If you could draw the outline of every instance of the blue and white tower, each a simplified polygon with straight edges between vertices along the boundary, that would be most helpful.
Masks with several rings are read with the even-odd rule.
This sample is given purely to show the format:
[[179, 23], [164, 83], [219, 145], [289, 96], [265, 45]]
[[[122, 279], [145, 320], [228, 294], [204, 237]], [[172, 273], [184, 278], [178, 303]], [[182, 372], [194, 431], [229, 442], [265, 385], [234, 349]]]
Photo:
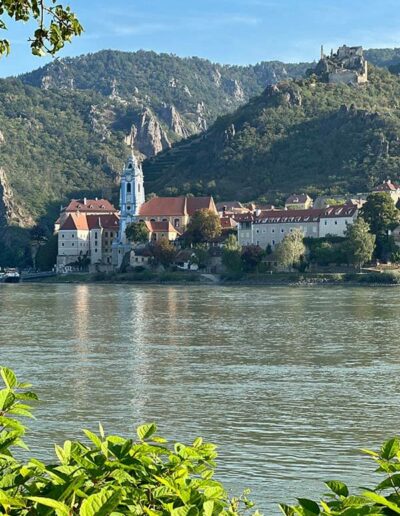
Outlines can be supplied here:
[[130, 251], [130, 244], [127, 240], [125, 232], [127, 225], [138, 220], [140, 208], [145, 201], [144, 182], [143, 170], [132, 150], [132, 152], [126, 164], [121, 177], [120, 192], [120, 216], [118, 237], [113, 244], [113, 264], [119, 267], [125, 254]]

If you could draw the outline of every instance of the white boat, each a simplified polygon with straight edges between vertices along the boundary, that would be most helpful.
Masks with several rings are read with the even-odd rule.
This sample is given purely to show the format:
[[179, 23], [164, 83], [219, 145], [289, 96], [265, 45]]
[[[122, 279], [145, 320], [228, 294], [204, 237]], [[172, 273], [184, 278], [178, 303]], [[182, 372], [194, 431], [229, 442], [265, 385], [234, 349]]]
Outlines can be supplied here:
[[19, 273], [17, 269], [9, 268], [10, 269], [6, 269], [4, 275], [4, 280], [2, 280], [6, 283], [19, 283], [21, 278]]

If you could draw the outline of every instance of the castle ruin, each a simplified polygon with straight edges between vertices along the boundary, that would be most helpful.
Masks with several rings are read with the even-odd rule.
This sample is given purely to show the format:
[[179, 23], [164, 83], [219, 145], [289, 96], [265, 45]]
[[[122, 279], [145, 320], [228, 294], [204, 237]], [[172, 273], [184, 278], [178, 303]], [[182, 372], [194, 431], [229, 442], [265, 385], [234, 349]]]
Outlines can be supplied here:
[[321, 57], [316, 67], [312, 72], [325, 82], [333, 84], [353, 84], [360, 85], [368, 82], [368, 64], [364, 56], [363, 48], [360, 46], [350, 47], [342, 45], [335, 54], [332, 49], [330, 56], [325, 55], [321, 46]]

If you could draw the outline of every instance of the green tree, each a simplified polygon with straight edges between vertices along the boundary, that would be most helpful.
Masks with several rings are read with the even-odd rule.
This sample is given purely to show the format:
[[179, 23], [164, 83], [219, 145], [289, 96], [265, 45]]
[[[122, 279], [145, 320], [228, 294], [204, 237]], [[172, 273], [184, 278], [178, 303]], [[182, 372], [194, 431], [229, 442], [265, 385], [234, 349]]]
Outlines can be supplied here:
[[257, 270], [259, 265], [264, 257], [265, 253], [261, 247], [256, 245], [251, 245], [243, 247], [242, 252], [241, 258], [243, 266], [243, 270], [246, 272], [253, 272]]
[[186, 230], [185, 236], [190, 243], [203, 243], [214, 239], [221, 235], [222, 230], [219, 215], [207, 209], [203, 209], [195, 212], [191, 218]]
[[[77, 18], [68, 6], [64, 7], [55, 0], [20, 0], [16, 1], [10, 0], [0, 0], [0, 30], [7, 30], [7, 26], [4, 20], [5, 16], [17, 21], [28, 22], [32, 20], [36, 23], [37, 27], [30, 39], [32, 54], [39, 56], [48, 54], [54, 55], [63, 48], [66, 42], [70, 42], [74, 36], [78, 36], [82, 33], [83, 29]], [[10, 50], [10, 42], [6, 39], [0, 39], [0, 55], [9, 54]]]
[[204, 269], [208, 266], [210, 258], [209, 252], [207, 244], [202, 243], [204, 244], [199, 243], [194, 246], [193, 250], [195, 255], [193, 258], [192, 262], [197, 264], [199, 268], [200, 269]]
[[217, 454], [214, 446], [198, 438], [190, 445], [171, 443], [158, 435], [155, 423], [140, 425], [136, 431], [136, 439], [106, 434], [100, 424], [98, 434], [84, 429], [85, 441], [66, 441], [63, 446], [55, 445], [57, 461], [51, 465], [35, 459], [23, 462], [12, 455], [15, 447], [26, 447], [23, 438], [27, 430], [21, 421], [21, 417], [32, 417], [32, 406], [39, 398], [30, 389], [30, 385], [18, 381], [14, 372], [2, 366], [0, 373], [5, 386], [0, 391], [0, 510], [2, 514], [19, 515], [29, 515], [88, 516], [116, 514], [159, 515], [238, 516], [254, 505], [245, 496], [230, 499], [223, 485], [213, 478]]
[[151, 243], [151, 251], [155, 260], [156, 264], [159, 264], [165, 267], [169, 266], [174, 262], [176, 255], [176, 250], [174, 246], [167, 238], [163, 237], [159, 241]]
[[363, 218], [359, 217], [352, 225], [349, 225], [346, 231], [346, 237], [348, 238], [347, 245], [347, 249], [349, 261], [360, 268], [372, 259], [375, 247], [376, 235], [371, 234], [369, 225]]
[[300, 264], [301, 260], [305, 253], [306, 249], [303, 241], [304, 239], [304, 235], [302, 231], [296, 228], [292, 233], [287, 234], [281, 242], [277, 245], [275, 253], [276, 255], [277, 261], [282, 267], [289, 268]]
[[127, 225], [125, 232], [127, 239], [132, 242], [137, 243], [145, 243], [149, 241], [149, 230], [144, 222], [134, 222]]
[[223, 264], [229, 272], [238, 273], [242, 271], [243, 265], [241, 255], [242, 249], [235, 235], [230, 234], [225, 242], [223, 250], [222, 261]]
[[360, 214], [365, 221], [369, 224], [371, 232], [375, 235], [387, 235], [388, 231], [393, 229], [399, 224], [399, 215], [400, 213], [389, 194], [385, 192], [378, 192], [380, 193], [375, 193], [368, 196], [367, 201], [361, 209]]

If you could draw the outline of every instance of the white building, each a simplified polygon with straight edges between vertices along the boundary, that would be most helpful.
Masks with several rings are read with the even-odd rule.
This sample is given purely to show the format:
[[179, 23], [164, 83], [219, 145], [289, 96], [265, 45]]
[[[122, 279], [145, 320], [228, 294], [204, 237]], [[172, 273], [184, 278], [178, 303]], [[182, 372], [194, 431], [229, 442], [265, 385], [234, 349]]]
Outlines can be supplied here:
[[347, 224], [352, 224], [357, 217], [358, 211], [356, 206], [337, 206], [324, 209], [292, 210], [280, 210], [262, 211], [238, 221], [239, 222], [238, 233], [238, 241], [241, 246], [253, 245], [257, 245], [265, 249], [268, 245], [273, 248], [283, 240], [287, 234], [291, 233], [296, 229], [302, 231], [305, 237], [314, 238], [326, 237], [328, 235], [344, 237]]

